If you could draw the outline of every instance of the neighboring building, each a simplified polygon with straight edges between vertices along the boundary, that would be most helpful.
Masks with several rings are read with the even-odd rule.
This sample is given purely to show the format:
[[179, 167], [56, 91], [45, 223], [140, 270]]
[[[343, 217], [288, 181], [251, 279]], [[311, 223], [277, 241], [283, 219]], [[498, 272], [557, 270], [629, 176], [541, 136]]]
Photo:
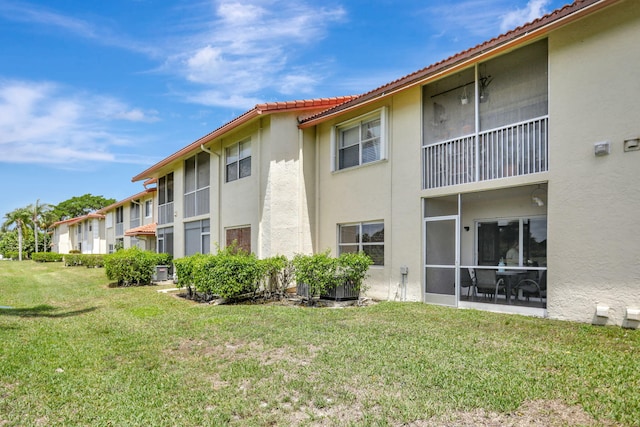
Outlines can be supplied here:
[[76, 250], [84, 254], [105, 254], [106, 250], [104, 216], [96, 213], [91, 213], [86, 215], [57, 222], [52, 225], [53, 233], [51, 251], [67, 255], [71, 250]]
[[[640, 240], [634, 231], [640, 206], [640, 187], [633, 185], [640, 163], [640, 108], [634, 97], [640, 90], [636, 67], [640, 62], [640, 2], [628, 0], [585, 0], [576, 2], [510, 32], [360, 96], [285, 103], [261, 104], [134, 177], [133, 181], [157, 179], [157, 249], [179, 257], [226, 246], [234, 240], [261, 258], [298, 253], [364, 251], [376, 262], [370, 271], [368, 295], [380, 299], [422, 301], [435, 304], [543, 316], [577, 321], [638, 327], [640, 300]], [[502, 279], [494, 291], [482, 285], [485, 275]], [[516, 285], [525, 277], [539, 287], [518, 289]], [[469, 269], [477, 274], [478, 286], [470, 286]]]
[[297, 252], [311, 252], [313, 247], [311, 226], [315, 209], [307, 204], [314, 180], [313, 167], [314, 147], [303, 145], [297, 125], [300, 119], [352, 99], [352, 97], [261, 104], [134, 177], [133, 181], [156, 178], [158, 187], [157, 240], [158, 252], [169, 253], [178, 258], [196, 253], [210, 253], [235, 241], [243, 248], [263, 258], [280, 254], [292, 257]]
[[65, 220], [56, 222], [51, 226], [52, 231], [51, 244], [51, 251], [57, 253], [66, 254], [70, 252], [73, 248], [71, 240], [69, 227], [69, 223], [75, 220], [75, 218]]
[[[135, 246], [141, 249], [155, 251], [156, 247], [155, 195], [157, 189], [153, 187], [96, 211], [105, 216], [106, 242], [107, 253], [112, 253], [119, 248], [127, 249]], [[145, 182], [146, 186], [153, 182]]]
[[[369, 295], [384, 299], [406, 299], [444, 305], [530, 314], [577, 321], [638, 327], [636, 310], [640, 307], [640, 239], [635, 231], [640, 204], [640, 186], [634, 185], [640, 166], [640, 107], [635, 98], [640, 91], [637, 67], [640, 63], [640, 1], [588, 0], [574, 3], [522, 27], [379, 88], [302, 122], [305, 146], [316, 146], [316, 250], [331, 247], [336, 253], [358, 249], [373, 254], [377, 264], [371, 270]], [[499, 287], [516, 286], [512, 276], [520, 272], [548, 287], [541, 292], [520, 291], [519, 299], [473, 297], [464, 279], [469, 268], [504, 278]]]

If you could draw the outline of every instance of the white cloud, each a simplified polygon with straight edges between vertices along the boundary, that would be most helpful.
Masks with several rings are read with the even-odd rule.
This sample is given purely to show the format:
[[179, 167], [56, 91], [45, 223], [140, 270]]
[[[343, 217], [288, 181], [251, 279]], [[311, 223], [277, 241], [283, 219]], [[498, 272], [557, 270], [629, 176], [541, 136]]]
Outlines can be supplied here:
[[15, 163], [32, 163], [70, 165], [89, 161], [118, 162], [127, 163], [133, 161], [148, 163], [148, 158], [143, 161], [130, 156], [123, 157], [113, 152], [113, 147], [132, 144], [132, 138], [109, 131], [111, 121], [122, 120], [133, 122], [147, 122], [157, 120], [155, 111], [150, 115], [139, 109], [129, 107], [125, 104], [112, 98], [87, 94], [65, 93], [63, 88], [51, 83], [20, 81], [0, 81], [0, 149], [2, 153], [0, 161]]
[[[437, 34], [433, 38], [445, 37], [456, 43], [460, 38], [468, 40], [464, 35], [469, 34], [477, 37], [479, 41], [498, 35], [539, 17], [546, 13], [546, 7], [550, 4], [550, 0], [530, 0], [524, 8], [512, 10], [506, 13], [504, 12], [513, 7], [513, 0], [464, 0], [427, 8], [425, 15]], [[467, 48], [471, 46], [463, 46]]]
[[[215, 4], [212, 16], [204, 14], [202, 18], [207, 23], [202, 31], [171, 43], [175, 51], [164, 63], [164, 71], [177, 74], [189, 81], [205, 87], [204, 92], [188, 96], [188, 101], [210, 105], [228, 105], [220, 102], [233, 102], [233, 106], [254, 101], [260, 93], [276, 91], [283, 94], [309, 93], [321, 79], [310, 65], [307, 70], [293, 65], [294, 58], [302, 53], [306, 46], [324, 37], [330, 25], [343, 19], [346, 13], [342, 8], [323, 8], [304, 3], [279, 0], [244, 2], [221, 0]], [[256, 103], [242, 107], [252, 107]], [[193, 26], [203, 28], [202, 24]]]
[[504, 15], [501, 22], [500, 27], [501, 32], [504, 32], [532, 21], [542, 16], [547, 12], [546, 8], [549, 4], [549, 0], [530, 0], [525, 8], [512, 11]]
[[157, 57], [159, 53], [158, 47], [151, 44], [141, 43], [125, 36], [118, 28], [114, 30], [83, 20], [61, 14], [40, 4], [34, 5], [27, 3], [8, 1], [0, 1], [0, 16], [12, 21], [24, 23], [31, 23], [60, 30], [108, 46], [112, 46]]

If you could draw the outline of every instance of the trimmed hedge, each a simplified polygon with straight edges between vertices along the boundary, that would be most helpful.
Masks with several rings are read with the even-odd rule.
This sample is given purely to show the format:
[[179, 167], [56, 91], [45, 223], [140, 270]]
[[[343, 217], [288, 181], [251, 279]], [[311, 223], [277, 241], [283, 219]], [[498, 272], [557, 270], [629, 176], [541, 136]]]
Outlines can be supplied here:
[[70, 254], [72, 253], [64, 255], [64, 260], [65, 266], [75, 267], [76, 266], [84, 266], [88, 268], [93, 268], [104, 267], [104, 259], [105, 255], [99, 254]]
[[136, 247], [120, 250], [112, 254], [104, 256], [104, 261], [105, 271], [108, 279], [116, 281], [119, 286], [138, 286], [151, 284], [155, 270], [156, 265], [170, 265], [171, 261], [171, 257], [166, 254], [160, 254], [149, 251], [144, 251]]
[[344, 253], [337, 257], [331, 257], [328, 250], [322, 253], [310, 255], [297, 254], [293, 259], [294, 275], [297, 284], [305, 285], [308, 289], [310, 297], [318, 297], [338, 287], [347, 283], [357, 292], [361, 291], [369, 268], [373, 261], [365, 252], [355, 253]]
[[211, 296], [215, 295], [224, 298], [233, 298], [244, 294], [256, 292], [259, 288], [261, 281], [267, 271], [267, 266], [265, 262], [257, 259], [255, 255], [231, 247], [220, 250], [216, 255], [207, 255], [197, 254], [187, 257], [174, 260], [179, 287], [187, 287], [190, 294], [192, 287], [198, 292]]
[[32, 253], [31, 259], [36, 262], [62, 262], [64, 258], [64, 255], [54, 252], [41, 252], [37, 253]]
[[[19, 258], [19, 252], [17, 251], [7, 251], [2, 255], [6, 258], [14, 260], [18, 260]], [[25, 251], [23, 251], [22, 259], [24, 260], [28, 260], [29, 258], [29, 254]]]

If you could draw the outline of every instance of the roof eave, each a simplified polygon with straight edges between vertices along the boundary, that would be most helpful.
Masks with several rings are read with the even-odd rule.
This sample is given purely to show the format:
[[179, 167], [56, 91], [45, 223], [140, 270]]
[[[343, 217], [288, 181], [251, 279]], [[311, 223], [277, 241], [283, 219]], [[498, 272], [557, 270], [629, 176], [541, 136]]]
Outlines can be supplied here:
[[[312, 127], [345, 113], [389, 97], [399, 92], [415, 86], [422, 85], [439, 78], [444, 75], [452, 73], [502, 52], [544, 36], [553, 30], [571, 23], [593, 13], [623, 0], [583, 0], [581, 6], [576, 2], [555, 11], [547, 15], [504, 34], [423, 69], [380, 87], [357, 98], [327, 110], [314, 117], [308, 119], [299, 124], [300, 129]], [[555, 13], [559, 13], [558, 17], [547, 22], [543, 22]]]

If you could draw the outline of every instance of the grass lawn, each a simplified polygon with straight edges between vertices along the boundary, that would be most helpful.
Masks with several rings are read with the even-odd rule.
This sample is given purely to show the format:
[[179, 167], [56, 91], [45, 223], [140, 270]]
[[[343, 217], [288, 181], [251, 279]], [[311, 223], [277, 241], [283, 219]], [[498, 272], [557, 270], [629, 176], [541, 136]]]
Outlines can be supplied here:
[[157, 291], [159, 287], [109, 288], [103, 269], [65, 268], [60, 263], [0, 262], [0, 399], [0, 426], [71, 426], [336, 425], [460, 425], [640, 425], [640, 331], [440, 307], [416, 303], [379, 303], [364, 307], [340, 309], [306, 308], [289, 305], [255, 305], [219, 306], [196, 304]]

